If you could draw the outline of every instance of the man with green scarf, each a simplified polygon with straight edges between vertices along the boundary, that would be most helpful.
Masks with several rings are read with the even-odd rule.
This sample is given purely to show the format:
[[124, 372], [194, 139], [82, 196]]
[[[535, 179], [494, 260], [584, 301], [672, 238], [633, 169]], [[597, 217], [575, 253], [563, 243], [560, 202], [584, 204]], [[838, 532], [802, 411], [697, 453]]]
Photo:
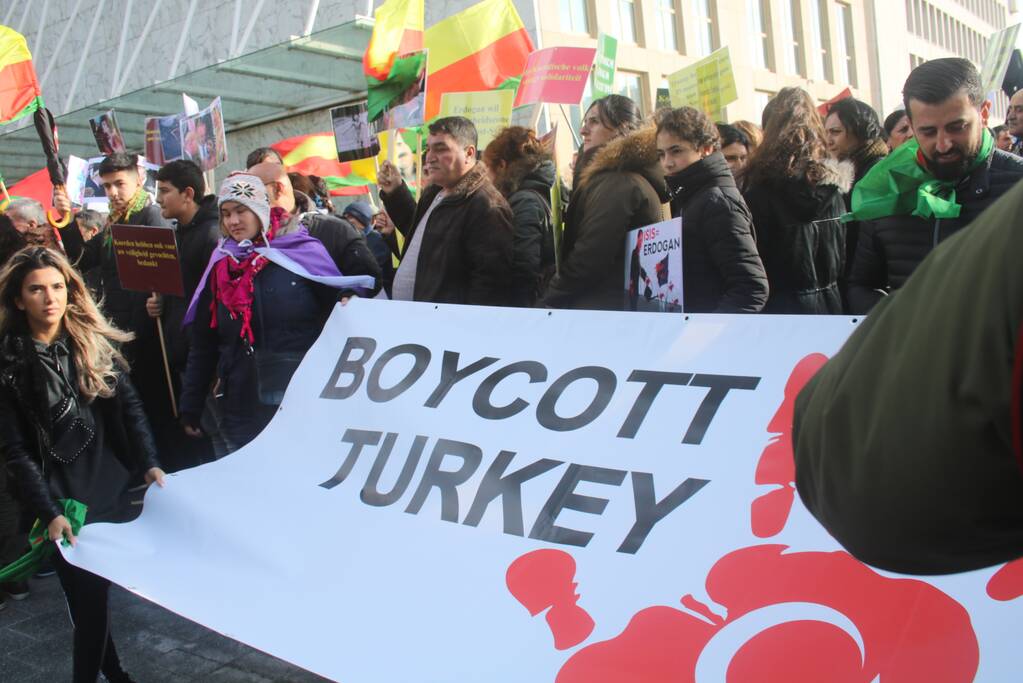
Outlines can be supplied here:
[[884, 296], [900, 288], [923, 259], [941, 242], [966, 226], [1023, 177], [1023, 159], [997, 149], [987, 126], [991, 103], [985, 99], [978, 72], [970, 61], [958, 58], [929, 60], [912, 71], [902, 90], [907, 113], [913, 125], [914, 137], [872, 168], [853, 190], [851, 211], [843, 219], [862, 221], [849, 278], [849, 302], [852, 313], [865, 314]]

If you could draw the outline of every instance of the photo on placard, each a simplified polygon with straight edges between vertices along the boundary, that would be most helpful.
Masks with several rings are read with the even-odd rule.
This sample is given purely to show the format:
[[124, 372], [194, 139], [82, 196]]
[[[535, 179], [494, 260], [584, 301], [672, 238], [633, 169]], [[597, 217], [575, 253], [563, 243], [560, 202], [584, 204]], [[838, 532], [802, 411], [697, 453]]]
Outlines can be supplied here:
[[122, 134], [117, 124], [115, 115], [113, 110], [109, 110], [104, 113], [90, 119], [90, 125], [99, 150], [102, 154], [107, 155], [126, 152], [126, 148]]
[[144, 119], [145, 142], [144, 150], [146, 158], [156, 163], [161, 165], [165, 162], [162, 145], [160, 125], [160, 117], [148, 117]]
[[216, 98], [210, 106], [194, 115], [183, 117], [180, 122], [180, 136], [182, 148], [182, 157], [196, 163], [204, 171], [212, 170], [226, 160], [226, 144], [223, 139], [224, 129], [222, 114], [220, 110], [220, 99]]
[[180, 126], [182, 115], [171, 115], [158, 118], [158, 122], [160, 141], [164, 163], [175, 160], [180, 159], [182, 155]]
[[427, 86], [427, 60], [423, 59], [417, 79], [392, 102], [389, 108], [385, 110], [379, 118], [372, 122], [373, 129], [375, 133], [402, 128], [413, 128], [423, 125], [425, 109]]
[[625, 241], [625, 293], [624, 310], [647, 312], [681, 312], [683, 305], [683, 292], [681, 238], [681, 218], [671, 220], [629, 231]]
[[378, 137], [373, 131], [368, 119], [368, 115], [366, 103], [342, 106], [331, 109], [330, 113], [338, 160], [344, 162], [375, 157], [380, 153], [381, 149]]

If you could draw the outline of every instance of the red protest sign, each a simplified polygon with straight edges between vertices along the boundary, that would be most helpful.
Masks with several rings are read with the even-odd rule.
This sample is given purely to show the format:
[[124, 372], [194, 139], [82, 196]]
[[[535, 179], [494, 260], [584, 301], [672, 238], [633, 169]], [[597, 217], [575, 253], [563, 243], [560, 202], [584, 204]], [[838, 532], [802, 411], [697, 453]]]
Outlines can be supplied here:
[[180, 296], [185, 296], [174, 229], [169, 227], [113, 225], [111, 229], [117, 269], [121, 285], [124, 289]]
[[563, 47], [554, 47], [535, 51], [530, 54], [517, 92], [515, 107], [537, 103], [566, 104], [578, 104], [581, 100], [590, 72], [596, 52], [595, 48]]
[[837, 95], [818, 106], [818, 111], [822, 117], [826, 117], [834, 104], [842, 100], [853, 96], [851, 89], [848, 86]]

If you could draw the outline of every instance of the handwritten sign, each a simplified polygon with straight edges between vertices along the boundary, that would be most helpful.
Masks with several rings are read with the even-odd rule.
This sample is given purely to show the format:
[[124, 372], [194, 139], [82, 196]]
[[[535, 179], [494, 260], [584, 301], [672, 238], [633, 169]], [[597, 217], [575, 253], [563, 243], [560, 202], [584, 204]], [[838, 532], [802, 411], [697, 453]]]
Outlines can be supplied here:
[[509, 125], [515, 93], [510, 90], [495, 90], [491, 91], [444, 93], [441, 98], [440, 117], [459, 116], [467, 118], [475, 124], [478, 135], [478, 149], [483, 150], [494, 139], [499, 131]]
[[514, 104], [515, 107], [542, 102], [556, 104], [578, 104], [582, 97], [593, 63], [596, 52], [595, 48], [563, 47], [555, 47], [538, 50], [530, 54], [519, 86]]
[[614, 37], [601, 33], [598, 37], [596, 57], [594, 62], [592, 88], [593, 98], [598, 99], [613, 93], [616, 67], [617, 41]]
[[113, 225], [111, 229], [116, 263], [121, 286], [129, 290], [184, 296], [184, 290], [174, 229], [169, 227]]
[[728, 46], [714, 52], [707, 57], [670, 75], [669, 80], [670, 101], [673, 107], [689, 106], [699, 109], [712, 118], [717, 118], [724, 107], [738, 98]]
[[991, 93], [999, 89], [1005, 77], [1012, 53], [1015, 48], [1020, 30], [1020, 23], [993, 33], [988, 40], [988, 48], [986, 52], [981, 73], [982, 86], [985, 93]]

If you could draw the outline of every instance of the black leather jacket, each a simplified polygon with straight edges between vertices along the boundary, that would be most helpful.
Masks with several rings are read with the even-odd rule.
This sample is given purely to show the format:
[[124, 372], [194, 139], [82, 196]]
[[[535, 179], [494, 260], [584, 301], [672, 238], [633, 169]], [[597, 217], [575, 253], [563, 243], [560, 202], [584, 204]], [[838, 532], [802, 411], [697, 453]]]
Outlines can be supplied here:
[[[31, 339], [27, 335], [9, 334], [0, 341], [0, 448], [12, 489], [30, 512], [46, 523], [63, 513], [51, 490], [50, 478], [57, 469], [65, 466], [51, 455], [51, 446], [60, 435], [54, 433], [46, 397], [41, 365]], [[129, 472], [144, 472], [158, 465], [155, 442], [140, 400], [127, 375], [118, 376], [116, 394], [109, 398], [97, 398], [88, 406], [96, 422], [102, 422], [103, 443], [93, 444], [92, 449], [101, 454], [109, 449]]]

